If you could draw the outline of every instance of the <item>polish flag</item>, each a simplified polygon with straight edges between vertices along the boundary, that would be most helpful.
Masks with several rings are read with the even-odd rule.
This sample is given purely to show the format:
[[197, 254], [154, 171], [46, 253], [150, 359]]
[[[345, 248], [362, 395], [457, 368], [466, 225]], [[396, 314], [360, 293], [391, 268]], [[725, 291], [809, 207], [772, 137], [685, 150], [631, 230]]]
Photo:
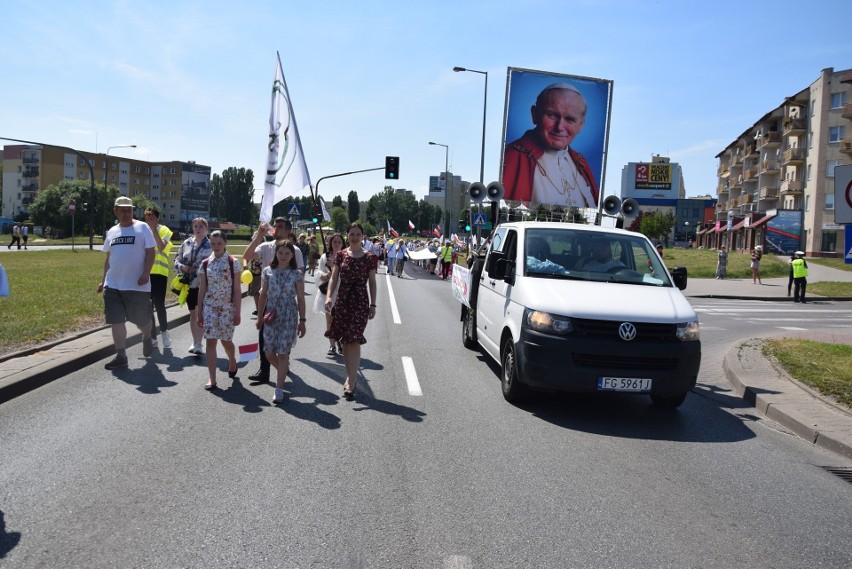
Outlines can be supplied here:
[[436, 237], [441, 237], [442, 234], [440, 230], [440, 226], [437, 226], [433, 228], [433, 235]]
[[257, 343], [251, 344], [238, 346], [239, 350], [239, 361], [244, 362], [250, 361], [258, 357], [259, 344]]
[[415, 228], [415, 227], [414, 223], [410, 220], [408, 220], [408, 225], [411, 231], [412, 229], [412, 232]]
[[399, 235], [397, 231], [393, 229], [389, 222], [389, 220], [386, 221], [389, 233], [394, 237], [399, 237]]

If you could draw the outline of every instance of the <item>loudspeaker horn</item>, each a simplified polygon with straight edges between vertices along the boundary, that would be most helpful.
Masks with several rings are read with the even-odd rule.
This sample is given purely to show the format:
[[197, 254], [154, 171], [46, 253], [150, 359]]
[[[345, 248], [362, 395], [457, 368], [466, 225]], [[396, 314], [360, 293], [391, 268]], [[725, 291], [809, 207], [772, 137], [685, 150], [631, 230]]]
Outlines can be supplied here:
[[611, 195], [604, 199], [603, 206], [603, 211], [606, 215], [613, 216], [617, 215], [621, 209], [622, 205], [622, 201], [619, 197], [614, 195]]
[[469, 187], [468, 193], [470, 200], [476, 203], [480, 203], [485, 199], [487, 191], [485, 185], [479, 182], [473, 182]]
[[505, 192], [503, 184], [498, 181], [494, 181], [489, 184], [486, 189], [487, 196], [489, 201], [495, 202], [500, 201], [503, 197]]
[[621, 204], [621, 213], [627, 217], [631, 217], [638, 214], [639, 206], [638, 202], [632, 198], [626, 198]]

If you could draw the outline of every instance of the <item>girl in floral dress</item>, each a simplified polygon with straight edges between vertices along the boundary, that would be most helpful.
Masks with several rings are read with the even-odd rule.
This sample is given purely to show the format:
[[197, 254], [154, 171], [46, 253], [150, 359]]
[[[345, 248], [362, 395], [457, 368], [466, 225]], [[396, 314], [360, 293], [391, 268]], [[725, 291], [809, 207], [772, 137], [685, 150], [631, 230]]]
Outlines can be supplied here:
[[[347, 233], [349, 247], [338, 253], [333, 262], [332, 274], [325, 304], [326, 310], [332, 312], [332, 324], [325, 336], [342, 343], [344, 360], [347, 375], [343, 388], [344, 397], [350, 399], [354, 397], [360, 360], [361, 345], [367, 342], [364, 333], [368, 320], [374, 318], [376, 313], [376, 274], [379, 258], [363, 249], [363, 227], [356, 222], [350, 225]], [[332, 296], [331, 291], [337, 291], [336, 302]]]
[[237, 370], [234, 344], [232, 340], [234, 329], [240, 322], [241, 298], [240, 276], [241, 268], [238, 260], [227, 254], [226, 247], [226, 236], [220, 231], [213, 231], [209, 238], [212, 254], [203, 260], [199, 268], [198, 319], [198, 326], [204, 330], [209, 378], [205, 390], [214, 390], [217, 386], [216, 376], [217, 370], [217, 343], [220, 339], [228, 359], [228, 375], [232, 378], [236, 376]]
[[280, 240], [275, 243], [274, 257], [270, 265], [263, 270], [258, 308], [259, 317], [256, 324], [258, 329], [263, 329], [265, 356], [277, 373], [275, 393], [273, 405], [284, 401], [284, 386], [289, 367], [289, 355], [298, 338], [305, 336], [305, 319], [304, 277], [297, 264], [294, 244], [285, 240]]

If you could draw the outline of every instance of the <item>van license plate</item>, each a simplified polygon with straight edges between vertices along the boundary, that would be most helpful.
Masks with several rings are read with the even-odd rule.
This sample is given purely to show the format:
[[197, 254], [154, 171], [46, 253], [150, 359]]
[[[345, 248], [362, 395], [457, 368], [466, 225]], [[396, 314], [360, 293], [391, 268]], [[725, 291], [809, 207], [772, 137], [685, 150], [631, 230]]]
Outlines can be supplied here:
[[652, 379], [648, 378], [629, 378], [607, 377], [599, 377], [598, 382], [598, 390], [607, 390], [623, 392], [646, 392], [651, 390], [652, 383]]

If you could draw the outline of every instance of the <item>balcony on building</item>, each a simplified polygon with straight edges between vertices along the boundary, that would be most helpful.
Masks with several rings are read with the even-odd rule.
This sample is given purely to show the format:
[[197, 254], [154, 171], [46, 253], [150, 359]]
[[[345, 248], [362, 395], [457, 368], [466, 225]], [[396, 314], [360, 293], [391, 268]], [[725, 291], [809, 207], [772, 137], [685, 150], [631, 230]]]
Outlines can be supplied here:
[[802, 194], [803, 190], [803, 182], [800, 180], [790, 179], [782, 180], [780, 188], [781, 195], [798, 195]]
[[750, 144], [745, 147], [744, 154], [744, 156], [747, 157], [757, 154], [757, 150], [755, 144]]
[[844, 153], [852, 154], [852, 137], [846, 137], [841, 140], [840, 145], [840, 151]]
[[852, 102], [848, 102], [843, 105], [841, 113], [843, 118], [852, 118]]
[[803, 134], [807, 129], [807, 120], [803, 118], [791, 118], [785, 120], [783, 126], [783, 134], [786, 136], [793, 136]]
[[26, 155], [22, 157], [22, 162], [25, 164], [38, 164], [39, 162], [39, 157], [37, 156], [28, 156]]
[[780, 132], [774, 131], [763, 134], [757, 142], [758, 148], [762, 148], [776, 146], [780, 145], [781, 140], [782, 136]]
[[743, 154], [742, 150], [738, 149], [733, 153], [732, 160], [732, 166], [734, 166], [738, 165], [742, 163], [744, 154]]
[[33, 182], [34, 183], [27, 184], [22, 186], [21, 188], [22, 192], [26, 193], [29, 192], [37, 192], [39, 187], [38, 184]]
[[760, 163], [760, 173], [771, 173], [778, 172], [779, 168], [777, 162], [773, 159], [767, 159]]
[[800, 164], [804, 162], [805, 158], [805, 150], [802, 148], [790, 148], [785, 151], [782, 155], [782, 165], [784, 165], [796, 163]]
[[38, 177], [39, 175], [39, 169], [37, 168], [26, 168], [22, 173], [22, 177], [28, 178], [33, 177]]
[[732, 190], [738, 189], [741, 188], [743, 180], [743, 176], [741, 175], [735, 175], [737, 176], [732, 176], [730, 180], [730, 186]]
[[773, 184], [767, 184], [769, 185], [764, 185], [759, 188], [759, 197], [762, 201], [764, 199], [777, 198], [778, 196], [779, 188]]

